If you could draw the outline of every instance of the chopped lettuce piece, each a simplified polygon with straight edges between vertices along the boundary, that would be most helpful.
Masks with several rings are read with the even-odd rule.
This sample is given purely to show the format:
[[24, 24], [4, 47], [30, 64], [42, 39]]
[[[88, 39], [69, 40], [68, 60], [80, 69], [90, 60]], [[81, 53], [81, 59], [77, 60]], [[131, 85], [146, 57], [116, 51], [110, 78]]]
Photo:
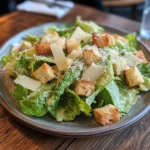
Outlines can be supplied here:
[[38, 36], [28, 35], [27, 34], [26, 40], [34, 44], [38, 44], [40, 42], [40, 38]]
[[82, 111], [85, 115], [89, 116], [90, 115], [91, 107], [88, 106], [79, 96], [69, 89], [66, 89], [66, 93], [69, 95], [72, 95], [77, 102], [79, 106], [81, 113]]
[[137, 66], [143, 76], [148, 77], [150, 77], [150, 64], [149, 63], [147, 64], [141, 64]]
[[78, 17], [77, 18], [76, 23], [75, 21], [76, 26], [78, 26], [83, 30], [86, 32], [92, 33], [95, 32], [99, 32], [100, 33], [104, 31], [104, 29], [95, 23], [91, 21], [84, 21], [80, 19], [82, 18]]
[[83, 68], [83, 63], [77, 60], [77, 61], [74, 62], [74, 65], [69, 68], [68, 71], [67, 70], [59, 83], [54, 90], [52, 95], [47, 101], [48, 109], [53, 116], [55, 117], [56, 115], [56, 110], [55, 110], [60, 100], [60, 96], [63, 95], [64, 92], [66, 88], [67, 88], [76, 80], [77, 80], [80, 75]]
[[42, 85], [40, 86], [37, 91], [31, 93], [27, 98], [20, 101], [21, 108], [24, 113], [28, 115], [37, 116], [42, 116], [46, 114], [48, 112], [46, 104], [46, 100], [50, 95], [55, 85], [55, 83], [50, 83], [52, 84], [48, 84]]
[[139, 86], [141, 91], [146, 91], [150, 90], [150, 78], [146, 77], [144, 77], [144, 83], [140, 84]]
[[128, 41], [128, 43], [129, 47], [132, 52], [136, 51], [138, 42], [136, 37], [135, 33], [133, 33], [126, 35], [125, 39], [126, 38]]
[[14, 66], [14, 71], [17, 76], [20, 75], [25, 75], [29, 76], [30, 75], [29, 68], [28, 70], [29, 62], [24, 58], [26, 57], [22, 56], [20, 58], [16, 60], [16, 62]]
[[25, 100], [31, 91], [18, 84], [16, 84], [15, 89], [12, 93], [13, 95], [18, 101]]
[[87, 115], [89, 116], [90, 114], [91, 108], [77, 95], [72, 91], [70, 89], [66, 89], [64, 94], [65, 95], [61, 96], [60, 101], [56, 109], [56, 115], [55, 117], [57, 121], [69, 121], [74, 120], [77, 115], [80, 115], [81, 111], [82, 112]]
[[104, 105], [111, 104], [115, 105], [119, 110], [121, 113], [126, 114], [127, 114], [135, 103], [137, 99], [137, 95], [139, 92], [137, 89], [133, 88], [128, 88], [126, 84], [121, 81], [122, 82], [118, 81], [112, 81], [112, 82], [108, 84], [105, 88], [98, 96], [98, 98], [104, 100]]
[[100, 76], [96, 82], [96, 90], [92, 95], [87, 98], [86, 97], [86, 102], [90, 107], [91, 105], [95, 100], [95, 99], [99, 94], [111, 81], [115, 79], [114, 74], [113, 66], [112, 65], [112, 61], [110, 57], [108, 57], [108, 60], [106, 62], [107, 68], [105, 72], [102, 76]]
[[50, 33], [52, 31], [57, 31], [59, 35], [66, 38], [70, 38], [75, 30], [77, 28], [73, 25], [69, 24], [66, 24], [64, 25], [52, 26], [45, 29], [45, 33]]
[[2, 64], [2, 66], [5, 66], [10, 60], [10, 56], [3, 56], [1, 60]]

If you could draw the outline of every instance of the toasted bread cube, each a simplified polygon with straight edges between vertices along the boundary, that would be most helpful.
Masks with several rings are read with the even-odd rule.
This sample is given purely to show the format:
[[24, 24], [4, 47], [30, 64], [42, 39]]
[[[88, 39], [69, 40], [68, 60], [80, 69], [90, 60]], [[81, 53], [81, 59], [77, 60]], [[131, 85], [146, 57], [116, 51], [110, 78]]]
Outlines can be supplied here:
[[31, 43], [27, 41], [23, 41], [19, 49], [21, 51], [26, 50], [24, 49], [28, 49], [32, 47], [32, 43]]
[[113, 65], [114, 71], [116, 76], [120, 76], [123, 72], [126, 68], [127, 70], [127, 62], [123, 59], [119, 59], [117, 62], [113, 63]]
[[93, 81], [83, 80], [79, 80], [76, 82], [75, 91], [75, 92], [77, 95], [84, 96], [88, 97], [89, 96], [95, 91], [95, 82]]
[[145, 64], [149, 62], [147, 61], [145, 56], [142, 50], [140, 50], [133, 53], [133, 54], [142, 60], [142, 64]]
[[113, 35], [115, 40], [119, 40], [124, 43], [127, 43], [128, 42], [127, 39], [124, 38], [124, 37], [117, 35]]
[[94, 61], [94, 63], [100, 60], [101, 56], [97, 54], [92, 50], [85, 50], [82, 54], [82, 56], [84, 59], [88, 64], [89, 65], [91, 65]]
[[103, 33], [99, 34], [100, 33], [94, 33], [92, 36], [92, 43], [93, 45], [97, 45], [97, 47], [102, 48], [106, 46], [112, 45], [113, 47], [115, 45], [115, 41], [113, 36], [107, 33]]
[[52, 68], [57, 79], [60, 79], [62, 76], [63, 71], [62, 73], [62, 71], [58, 70], [57, 66], [53, 66], [50, 68]]
[[143, 83], [144, 81], [144, 80], [140, 72], [137, 67], [134, 67], [124, 70], [124, 74], [126, 81], [126, 82], [129, 87], [133, 87]]
[[120, 121], [120, 114], [118, 108], [111, 104], [109, 104], [105, 106], [100, 108], [94, 109], [94, 116], [97, 122], [101, 125], [110, 125], [112, 124]]
[[32, 73], [32, 76], [36, 78], [35, 79], [39, 80], [40, 82], [44, 84], [45, 83], [46, 83], [51, 80], [55, 78], [55, 75], [53, 70], [47, 63], [43, 63], [45, 64], [41, 64], [43, 65], [40, 67]]
[[50, 47], [50, 43], [48, 42], [41, 42], [37, 44], [36, 43], [35, 48], [36, 50], [39, 55], [48, 55], [52, 54], [51, 48]]
[[75, 40], [67, 40], [66, 43], [66, 49], [68, 54], [69, 54], [74, 50], [80, 50], [81, 48], [80, 43]]

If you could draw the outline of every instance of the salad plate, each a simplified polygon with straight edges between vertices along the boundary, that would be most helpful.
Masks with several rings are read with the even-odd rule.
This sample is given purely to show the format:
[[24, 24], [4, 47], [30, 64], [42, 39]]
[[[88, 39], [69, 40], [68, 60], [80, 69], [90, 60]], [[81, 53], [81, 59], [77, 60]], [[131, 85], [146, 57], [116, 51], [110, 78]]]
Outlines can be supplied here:
[[[138, 100], [137, 101], [128, 114], [127, 114], [121, 118], [120, 122], [115, 123], [111, 125], [101, 126], [95, 121], [94, 117], [90, 117], [90, 118], [82, 116], [77, 116], [74, 121], [60, 122], [56, 121], [55, 119], [48, 114], [45, 115], [41, 117], [30, 116], [25, 114], [21, 111], [19, 103], [17, 102], [10, 91], [12, 91], [12, 81], [4, 72], [2, 68], [2, 64], [0, 64], [0, 94], [2, 98], [0, 102], [3, 107], [14, 117], [16, 118], [16, 120], [33, 129], [44, 133], [58, 136], [75, 137], [80, 137], [95, 136], [97, 135], [109, 133], [120, 129], [128, 126], [132, 124], [144, 116], [150, 109], [150, 102], [149, 95], [150, 97], [150, 92], [142, 92], [139, 96]], [[21, 41], [27, 35], [29, 34], [37, 36], [43, 34], [43, 29], [44, 29], [51, 26], [60, 25], [66, 24], [66, 22], [55, 22], [53, 23], [49, 23], [28, 29], [19, 33], [7, 41], [2, 47], [0, 51], [0, 61], [3, 56], [5, 56], [9, 55], [9, 52], [11, 48], [12, 44]], [[114, 27], [102, 26], [104, 27], [106, 32], [112, 34], [117, 34], [123, 36], [127, 34], [125, 31], [113, 28]], [[138, 41], [138, 49], [144, 50], [143, 51], [146, 56], [147, 60], [150, 61], [150, 54], [148, 50], [144, 44], [142, 42]]]

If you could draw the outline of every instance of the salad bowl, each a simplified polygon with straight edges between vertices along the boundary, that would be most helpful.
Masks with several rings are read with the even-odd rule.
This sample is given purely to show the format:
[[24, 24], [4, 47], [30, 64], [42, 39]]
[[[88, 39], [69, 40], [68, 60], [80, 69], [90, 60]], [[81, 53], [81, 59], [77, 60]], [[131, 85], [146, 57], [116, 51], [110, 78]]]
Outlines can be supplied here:
[[[120, 122], [110, 125], [102, 126], [98, 125], [94, 119], [93, 117], [89, 118], [82, 116], [78, 116], [74, 121], [66, 122], [59, 122], [54, 119], [48, 114], [47, 114], [42, 117], [36, 117], [30, 116], [23, 114], [21, 110], [19, 105], [12, 95], [10, 91], [11, 91], [11, 86], [12, 82], [9, 77], [5, 74], [2, 68], [2, 66], [0, 63], [0, 94], [2, 98], [0, 101], [1, 104], [16, 120], [33, 129], [44, 133], [58, 136], [75, 137], [82, 137], [95, 136], [97, 135], [109, 133], [120, 129], [128, 126], [134, 123], [138, 120], [142, 118], [150, 109], [150, 92], [144, 92], [140, 94], [138, 99], [136, 103], [133, 107], [128, 114], [121, 118]], [[7, 41], [2, 47], [0, 51], [0, 59], [4, 56], [9, 54], [9, 50], [10, 50], [12, 44], [18, 42], [22, 39], [28, 34], [37, 35], [37, 36], [42, 34], [43, 33], [43, 29], [49, 27], [49, 26], [65, 24], [64, 23], [57, 22], [53, 22], [55, 23], [49, 23], [28, 29], [19, 33]], [[106, 32], [120, 35], [124, 36], [128, 33], [120, 29], [116, 29], [112, 27], [104, 26]], [[142, 49], [147, 57], [147, 60], [150, 61], [150, 54], [147, 47], [142, 43], [143, 42], [138, 41], [138, 49]]]

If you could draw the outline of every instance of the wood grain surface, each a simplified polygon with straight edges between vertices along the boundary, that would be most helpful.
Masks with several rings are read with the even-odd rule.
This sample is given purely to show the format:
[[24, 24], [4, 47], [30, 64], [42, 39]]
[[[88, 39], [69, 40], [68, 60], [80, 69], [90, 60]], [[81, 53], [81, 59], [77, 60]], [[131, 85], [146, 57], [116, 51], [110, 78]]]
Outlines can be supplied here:
[[[88, 138], [83, 139], [83, 138], [79, 139], [71, 138], [57, 137], [44, 134], [38, 132], [28, 128], [14, 120], [12, 116], [0, 105], [0, 150], [52, 150], [56, 149], [61, 150], [67, 149], [68, 150], [125, 150], [150, 150], [150, 112], [143, 118], [131, 126], [111, 134]], [[63, 18], [59, 20], [54, 17], [23, 12], [17, 11], [0, 17], [0, 46], [11, 37], [17, 33], [25, 29], [38, 25], [49, 22], [60, 21], [70, 21], [75, 19], [77, 15], [81, 15], [83, 19], [92, 20], [98, 22], [96, 23], [104, 24], [117, 27], [131, 32], [138, 32], [139, 30], [140, 24], [137, 22], [122, 18], [99, 11], [91, 8], [79, 5], [75, 5], [75, 7]], [[150, 48], [150, 41], [144, 41], [146, 45]], [[2, 101], [1, 97], [0, 101]]]

